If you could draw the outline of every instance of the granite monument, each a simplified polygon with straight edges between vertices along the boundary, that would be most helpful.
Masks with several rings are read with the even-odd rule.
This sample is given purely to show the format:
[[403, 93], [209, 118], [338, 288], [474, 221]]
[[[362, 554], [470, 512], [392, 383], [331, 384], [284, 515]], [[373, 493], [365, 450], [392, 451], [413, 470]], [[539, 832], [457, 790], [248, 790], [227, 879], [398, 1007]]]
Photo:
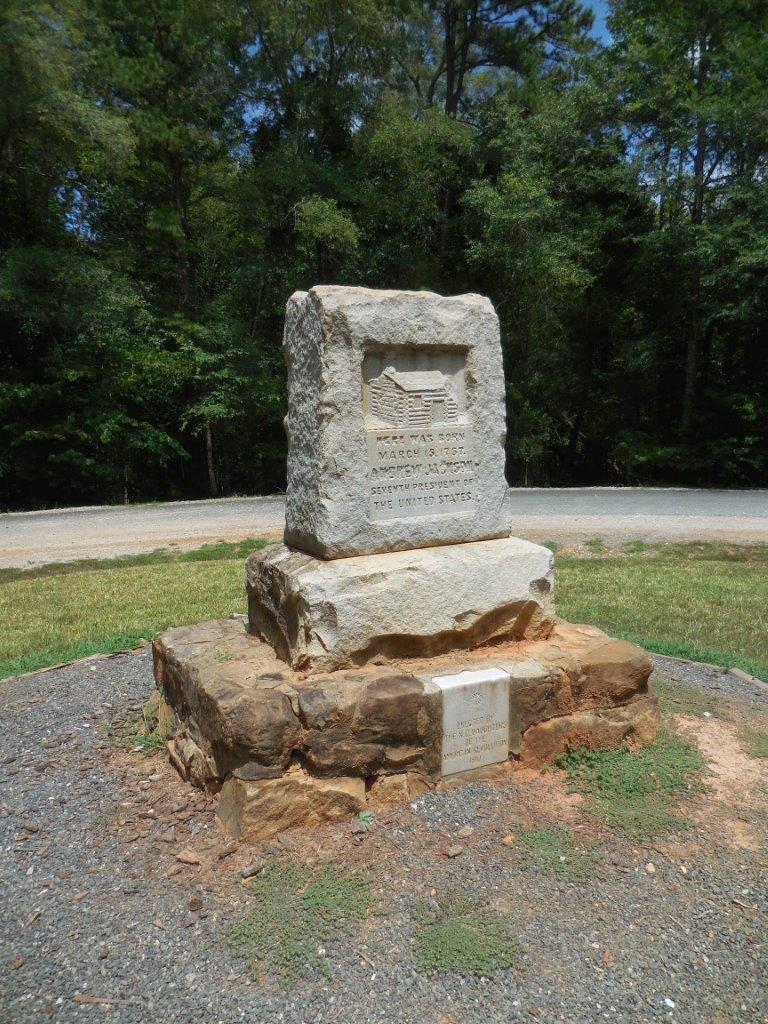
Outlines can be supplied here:
[[170, 722], [169, 755], [185, 778], [218, 794], [218, 817], [226, 831], [240, 838], [265, 838], [289, 826], [343, 817], [379, 800], [408, 799], [451, 778], [504, 763], [545, 764], [570, 746], [640, 746], [655, 736], [659, 709], [647, 685], [652, 663], [643, 650], [589, 627], [567, 625], [555, 616], [553, 558], [549, 549], [509, 536], [505, 518], [504, 391], [498, 321], [490, 301], [476, 294], [447, 298], [430, 293], [323, 286], [290, 297], [283, 340], [288, 376], [288, 475], [284, 542], [255, 552], [246, 562], [247, 623], [229, 620], [165, 631], [154, 639], [155, 673], [163, 721]]

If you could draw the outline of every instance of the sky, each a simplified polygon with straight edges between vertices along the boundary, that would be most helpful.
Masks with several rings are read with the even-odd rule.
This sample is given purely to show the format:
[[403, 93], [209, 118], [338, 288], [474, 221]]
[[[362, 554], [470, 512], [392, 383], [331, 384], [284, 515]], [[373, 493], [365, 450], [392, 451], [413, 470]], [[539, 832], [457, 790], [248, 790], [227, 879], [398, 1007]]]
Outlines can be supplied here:
[[605, 22], [608, 11], [608, 0], [587, 0], [586, 6], [591, 7], [595, 17], [595, 21], [593, 29], [593, 34], [603, 42], [607, 42], [609, 38], [609, 34]]

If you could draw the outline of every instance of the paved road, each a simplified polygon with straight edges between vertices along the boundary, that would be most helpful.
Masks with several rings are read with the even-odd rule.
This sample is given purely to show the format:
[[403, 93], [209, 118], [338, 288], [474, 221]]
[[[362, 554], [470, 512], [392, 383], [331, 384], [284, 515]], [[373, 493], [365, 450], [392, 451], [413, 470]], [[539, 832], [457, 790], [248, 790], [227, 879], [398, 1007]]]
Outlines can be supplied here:
[[[510, 489], [507, 499], [514, 533], [533, 540], [576, 542], [598, 537], [611, 544], [629, 540], [702, 539], [741, 542], [768, 542], [768, 491], [726, 491], [667, 489], [613, 488], [531, 489]], [[88, 557], [107, 557], [173, 545], [188, 548], [219, 540], [236, 540], [259, 536], [277, 536], [282, 529], [284, 510], [283, 497], [275, 496], [129, 506], [98, 507], [0, 515], [0, 566], [21, 566]]]

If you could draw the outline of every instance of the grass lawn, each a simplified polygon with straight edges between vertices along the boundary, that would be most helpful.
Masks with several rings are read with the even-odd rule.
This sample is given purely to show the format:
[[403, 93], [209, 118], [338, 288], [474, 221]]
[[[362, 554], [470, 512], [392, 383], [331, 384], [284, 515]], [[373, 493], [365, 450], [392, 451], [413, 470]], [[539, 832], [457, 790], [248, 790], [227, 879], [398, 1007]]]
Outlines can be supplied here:
[[150, 639], [156, 631], [170, 626], [188, 624], [207, 618], [222, 618], [245, 610], [243, 558], [263, 542], [254, 540], [240, 544], [213, 545], [182, 554], [160, 552], [99, 562], [72, 563], [38, 568], [23, 573], [6, 569], [0, 577], [0, 619], [4, 627], [0, 636], [0, 678], [93, 654], [135, 647], [141, 638]]
[[[245, 611], [243, 557], [263, 542], [250, 540], [239, 543], [211, 545], [188, 553], [157, 552], [100, 562], [82, 562], [34, 569], [0, 571], [0, 678], [94, 653], [122, 650], [166, 627]], [[768, 546], [736, 548], [719, 545], [629, 545], [620, 552], [607, 552], [598, 541], [590, 543], [588, 555], [557, 554], [557, 601], [559, 614], [572, 621], [591, 623], [654, 651], [739, 667], [768, 680]]]
[[768, 680], [768, 545], [745, 547], [711, 544], [628, 545], [621, 553], [607, 553], [594, 543], [598, 553], [585, 557], [563, 554], [557, 558], [556, 602], [559, 614], [567, 620], [597, 625], [611, 634], [637, 643], [654, 652], [736, 667]]

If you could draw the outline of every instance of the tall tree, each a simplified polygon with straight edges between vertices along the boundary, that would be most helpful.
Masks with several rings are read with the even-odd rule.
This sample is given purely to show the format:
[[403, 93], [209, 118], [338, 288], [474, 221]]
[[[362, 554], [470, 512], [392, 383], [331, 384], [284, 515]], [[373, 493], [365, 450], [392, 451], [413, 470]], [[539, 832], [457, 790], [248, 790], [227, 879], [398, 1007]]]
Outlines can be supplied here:
[[764, 164], [767, 144], [764, 96], [768, 85], [768, 58], [764, 47], [768, 23], [768, 5], [759, 0], [615, 0], [609, 24], [615, 40], [610, 56], [639, 175], [653, 196], [657, 212], [658, 233], [651, 244], [664, 250], [670, 273], [663, 305], [683, 340], [678, 416], [679, 438], [690, 443], [696, 438], [700, 389], [707, 376], [721, 313], [711, 283], [718, 256], [713, 248], [712, 223], [737, 194], [764, 187]]
[[408, 7], [400, 26], [398, 65], [423, 107], [439, 103], [447, 115], [454, 117], [468, 113], [475, 104], [497, 89], [511, 74], [520, 81], [538, 73], [544, 65], [556, 63], [585, 41], [584, 33], [592, 25], [592, 15], [585, 6], [575, 0], [432, 0]]

